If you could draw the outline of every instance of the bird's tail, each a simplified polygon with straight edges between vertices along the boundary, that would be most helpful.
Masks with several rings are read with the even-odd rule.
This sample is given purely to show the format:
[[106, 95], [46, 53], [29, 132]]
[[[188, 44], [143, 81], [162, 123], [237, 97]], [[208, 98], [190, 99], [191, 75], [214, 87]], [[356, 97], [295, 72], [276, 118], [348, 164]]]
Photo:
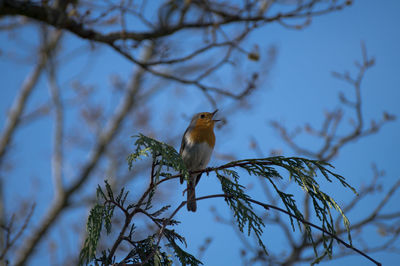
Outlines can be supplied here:
[[195, 198], [196, 198], [195, 191], [195, 186], [194, 182], [190, 181], [189, 181], [187, 185], [187, 207], [188, 211], [196, 212], [197, 206]]

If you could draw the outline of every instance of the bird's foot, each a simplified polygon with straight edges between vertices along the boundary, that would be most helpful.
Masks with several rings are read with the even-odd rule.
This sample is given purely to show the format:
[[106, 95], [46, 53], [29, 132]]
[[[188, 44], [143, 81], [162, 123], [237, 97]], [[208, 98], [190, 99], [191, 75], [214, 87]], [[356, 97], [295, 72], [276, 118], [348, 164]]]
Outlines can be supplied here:
[[211, 167], [207, 167], [206, 169], [205, 167], [205, 171], [207, 175], [208, 177], [209, 175], [209, 174], [212, 170], [212, 168]]

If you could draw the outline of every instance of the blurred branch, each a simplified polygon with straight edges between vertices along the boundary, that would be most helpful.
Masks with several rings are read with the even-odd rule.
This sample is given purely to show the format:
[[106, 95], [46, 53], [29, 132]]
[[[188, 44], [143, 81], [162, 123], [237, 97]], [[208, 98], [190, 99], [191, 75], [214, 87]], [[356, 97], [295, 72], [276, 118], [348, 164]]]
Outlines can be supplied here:
[[319, 159], [319, 160], [328, 161], [332, 160], [337, 154], [340, 149], [347, 144], [362, 137], [364, 137], [378, 132], [380, 128], [389, 122], [395, 120], [395, 116], [385, 112], [379, 122], [371, 121], [371, 125], [367, 128], [364, 127], [364, 120], [362, 108], [361, 85], [367, 70], [371, 68], [375, 63], [375, 59], [368, 57], [364, 43], [361, 44], [362, 56], [362, 63], [356, 62], [355, 65], [359, 72], [352, 78], [348, 72], [343, 73], [333, 72], [333, 76], [344, 81], [353, 87], [355, 92], [355, 98], [354, 102], [349, 100], [341, 93], [339, 96], [341, 103], [353, 109], [356, 117], [352, 130], [343, 136], [338, 136], [337, 131], [338, 126], [342, 119], [342, 110], [340, 109], [326, 114], [326, 118], [322, 126], [321, 130], [315, 130], [309, 125], [305, 125], [305, 132], [323, 139], [324, 142], [321, 148], [315, 152], [300, 146], [293, 140], [299, 131], [290, 134], [287, 129], [278, 122], [274, 121], [270, 124], [279, 131], [281, 137], [296, 153]]
[[[383, 208], [397, 191], [399, 189], [400, 185], [400, 180], [398, 180], [391, 188], [384, 197], [379, 203], [377, 207], [372, 209], [367, 216], [360, 221], [351, 225], [352, 230], [362, 227], [367, 224], [371, 223], [372, 221], [380, 219], [381, 217], [379, 213], [381, 212]], [[397, 216], [400, 214], [398, 211], [397, 213], [389, 215], [385, 215], [382, 217], [389, 218], [395, 218], [395, 217], [399, 218], [400, 216]]]
[[[136, 104], [136, 97], [142, 87], [141, 86], [141, 81], [145, 72], [139, 68], [135, 74], [132, 81], [125, 94], [122, 98], [113, 117], [111, 117], [103, 131], [101, 133], [91, 152], [89, 159], [82, 168], [80, 172], [70, 187], [65, 189], [65, 193], [61, 197], [55, 198], [47, 214], [36, 229], [32, 232], [30, 237], [26, 240], [24, 245], [19, 252], [19, 257], [15, 265], [20, 265], [25, 264], [37, 245], [42, 239], [47, 232], [54, 224], [59, 216], [69, 204], [70, 200], [77, 190], [81, 188], [83, 184], [87, 181], [90, 175], [98, 163], [100, 159], [115, 136], [124, 119]], [[149, 60], [153, 54], [154, 45], [153, 45], [144, 51], [143, 60]]]
[[[48, 61], [48, 54], [55, 50], [61, 38], [61, 34], [54, 34], [47, 40], [42, 39], [42, 44], [38, 52], [38, 61], [35, 67], [25, 80], [10, 109], [3, 132], [0, 138], [0, 168], [1, 168], [9, 147], [12, 143], [13, 138], [15, 137], [15, 133], [22, 120], [22, 116], [25, 110], [28, 101]], [[5, 222], [5, 211], [3, 204], [5, 200], [3, 197], [3, 180], [0, 180], [0, 222]], [[4, 234], [1, 232], [0, 240], [2, 248], [7, 248], [9, 239], [4, 239]]]
[[[110, 6], [111, 10], [120, 9], [121, 30], [108, 33], [103, 33], [89, 28], [83, 16], [77, 18], [64, 12], [62, 9], [54, 8], [29, 1], [15, 1], [5, 0], [0, 11], [0, 15], [20, 15], [40, 21], [60, 29], [67, 30], [82, 38], [106, 44], [133, 63], [138, 65], [154, 75], [186, 85], [192, 85], [200, 89], [215, 108], [217, 104], [208, 91], [239, 100], [250, 94], [251, 89], [247, 88], [235, 93], [212, 86], [208, 86], [200, 82], [205, 77], [213, 73], [228, 61], [233, 49], [243, 50], [236, 44], [244, 39], [252, 30], [267, 23], [278, 22], [282, 23], [283, 19], [290, 19], [307, 18], [307, 22], [312, 17], [343, 9], [352, 1], [332, 1], [329, 5], [323, 1], [310, 0], [294, 4], [290, 11], [278, 12], [274, 15], [267, 16], [259, 9], [258, 5], [246, 3], [243, 7], [234, 7], [227, 3], [223, 3], [203, 1], [197, 1], [172, 4], [168, 1], [159, 7], [159, 27], [154, 27], [151, 22], [144, 20], [143, 15], [133, 11], [121, 2], [121, 6]], [[146, 40], [154, 40], [170, 36], [180, 31], [195, 29], [210, 33], [213, 37], [212, 43], [190, 52], [187, 56], [153, 61], [144, 61], [137, 59], [129, 52], [125, 43], [118, 43], [118, 41], [134, 40], [139, 44]], [[177, 75], [161, 72], [150, 67], [159, 64], [170, 64], [181, 63], [202, 54], [215, 47], [223, 47], [228, 49], [224, 58], [213, 66], [209, 68], [193, 80]], [[125, 18], [121, 18], [127, 13], [131, 13], [149, 27], [149, 31], [137, 32], [133, 31], [129, 32], [125, 30]], [[231, 38], [221, 30], [221, 26], [236, 23], [246, 24], [244, 28], [237, 38]], [[191, 16], [189, 20], [186, 15], [189, 9], [203, 14], [199, 16]], [[217, 42], [215, 36], [217, 30], [225, 38], [225, 42]], [[173, 16], [179, 16], [178, 22], [172, 22]], [[320, 4], [323, 7], [317, 8]], [[209, 19], [204, 19], [204, 15]]]
[[17, 231], [13, 237], [11, 236], [13, 233], [13, 228], [15, 220], [15, 215], [12, 215], [11, 220], [10, 220], [8, 225], [2, 224], [0, 226], [1, 229], [5, 231], [5, 241], [3, 249], [0, 254], [0, 262], [4, 261], [8, 251], [10, 250], [17, 240], [21, 238], [22, 235], [27, 228], [32, 216], [36, 205], [34, 204], [33, 203], [29, 212], [25, 218], [24, 222], [20, 229]]
[[312, 10], [314, 6], [320, 1], [306, 1], [304, 5], [299, 5], [291, 11], [279, 13], [274, 16], [269, 17], [258, 15], [243, 16], [233, 13], [229, 13], [224, 10], [216, 10], [209, 7], [206, 3], [198, 2], [195, 4], [201, 8], [206, 7], [207, 10], [219, 15], [220, 21], [205, 22], [201, 20], [193, 22], [187, 22], [181, 21], [176, 25], [170, 25], [146, 32], [112, 32], [107, 34], [103, 34], [92, 29], [88, 29], [83, 24], [72, 18], [61, 10], [29, 1], [7, 0], [3, 0], [0, 12], [0, 16], [11, 15], [20, 15], [44, 22], [49, 25], [72, 32], [82, 38], [89, 39], [95, 41], [111, 44], [118, 40], [122, 40], [131, 39], [136, 41], [151, 40], [167, 36], [184, 29], [195, 29], [211, 27], [241, 22], [259, 22], [268, 23], [288, 18], [292, 19], [297, 18], [316, 16], [343, 9], [347, 5], [351, 4], [351, 1], [345, 1], [342, 3], [337, 3], [334, 0], [332, 5], [328, 5], [328, 7], [320, 10]]
[[[49, 7], [47, 1], [0, 0], [0, 16], [13, 16], [20, 15], [55, 27], [61, 31], [68, 31], [77, 36], [89, 41], [92, 45], [97, 42], [105, 44], [136, 65], [141, 67], [134, 79], [133, 84], [138, 83], [146, 71], [157, 77], [197, 88], [205, 95], [212, 105], [216, 106], [215, 94], [240, 100], [251, 93], [259, 82], [258, 77], [264, 77], [255, 72], [249, 79], [247, 86], [240, 88], [233, 86], [234, 90], [229, 90], [210, 85], [203, 79], [209, 76], [222, 66], [231, 63], [231, 56], [234, 50], [247, 55], [250, 60], [258, 60], [258, 54], [249, 53], [240, 47], [242, 40], [253, 30], [265, 24], [274, 22], [288, 28], [299, 29], [310, 25], [311, 17], [342, 9], [352, 1], [322, 1], [316, 0], [294, 1], [284, 1], [284, 12], [278, 12], [276, 6], [283, 1], [265, 1], [267, 7], [258, 7], [259, 1], [243, 1], [243, 6], [223, 1], [166, 1], [161, 4], [163, 10], [151, 10], [159, 13], [160, 23], [151, 21], [144, 16], [145, 12], [143, 7], [147, 1], [142, 1], [140, 8], [131, 1], [122, 1], [116, 4], [106, 1], [108, 10], [92, 10], [87, 6], [99, 4], [97, 1], [82, 1], [82, 6], [65, 9], [68, 1], [56, 1], [64, 3], [64, 7]], [[95, 141], [88, 159], [69, 187], [62, 187], [63, 102], [57, 82], [57, 73], [49, 73], [50, 90], [52, 101], [37, 109], [30, 115], [25, 115], [27, 121], [49, 110], [54, 110], [53, 171], [54, 182], [57, 189], [56, 196], [60, 198], [54, 200], [50, 209], [37, 228], [20, 249], [20, 263], [27, 263], [28, 258], [63, 211], [70, 206], [73, 196], [85, 184], [99, 164], [99, 160], [107, 153], [127, 114], [136, 106], [142, 105], [143, 99], [150, 91], [138, 93], [129, 88], [121, 99], [120, 107], [108, 122], [105, 129], [98, 125], [101, 132]], [[393, 115], [384, 112], [382, 121], [376, 122], [372, 121], [370, 127], [365, 128], [361, 110], [361, 80], [366, 70], [365, 63], [370, 61], [363, 46], [363, 62], [357, 66], [361, 76], [347, 79], [346, 74], [336, 74], [351, 85], [359, 88], [354, 101], [349, 100], [342, 95], [340, 99], [344, 106], [349, 107], [355, 110], [357, 120], [353, 130], [344, 136], [339, 136], [337, 132], [344, 113], [338, 110], [328, 113], [321, 129], [316, 130], [306, 124], [305, 131], [324, 140], [323, 147], [317, 151], [312, 151], [297, 144], [294, 140], [294, 135], [277, 122], [276, 127], [287, 142], [294, 150], [309, 157], [329, 160], [335, 157], [343, 146], [362, 137], [375, 133], [387, 122], [396, 119]], [[136, 57], [136, 51], [145, 46], [150, 41], [161, 39], [163, 41], [176, 33], [180, 33], [194, 29], [196, 35], [204, 34], [207, 40], [197, 46], [182, 49], [190, 49], [177, 53], [172, 57], [162, 55], [156, 58], [144, 58]], [[185, 68], [186, 64], [211, 51], [222, 52], [216, 57], [210, 56], [214, 61], [208, 61], [204, 68], [200, 65], [194, 78], [177, 71], [171, 65], [178, 64]], [[132, 14], [146, 25], [149, 30], [139, 31], [131, 31], [127, 29], [129, 18], [125, 18], [126, 14]], [[12, 143], [13, 133], [11, 131], [8, 141], [5, 133], [0, 142], [0, 165], [8, 146]], [[281, 224], [286, 236], [290, 238], [290, 228], [279, 215], [265, 219], [276, 224]], [[234, 25], [236, 30], [241, 32], [236, 36], [230, 32], [224, 33], [222, 29], [223, 25]], [[24, 116], [22, 107], [12, 131], [20, 125]], [[395, 213], [378, 216], [383, 219], [397, 217]], [[112, 31], [102, 30], [107, 26], [113, 26]], [[111, 12], [117, 11], [117, 16], [108, 17]], [[157, 185], [175, 176], [173, 176], [160, 180]], [[172, 4], [183, 5], [183, 7], [167, 7]], [[368, 195], [375, 189], [371, 187], [364, 195]], [[290, 244], [294, 248], [296, 243], [291, 237]], [[120, 29], [115, 32], [115, 26], [119, 23]], [[325, 4], [324, 8], [317, 8], [318, 4]], [[235, 26], [244, 23], [244, 29]], [[3, 132], [7, 133], [9, 122]], [[3, 149], [3, 139], [7, 140]], [[85, 12], [87, 7], [86, 13], [82, 15], [77, 12]], [[222, 42], [216, 35], [222, 36]], [[274, 9], [268, 8], [274, 4]]]
[[[345, 106], [352, 109], [355, 114], [355, 119], [352, 124], [353, 129], [341, 137], [337, 132], [339, 125], [343, 120], [343, 110], [339, 109], [332, 112], [328, 112], [320, 130], [316, 130], [307, 124], [304, 128], [306, 133], [323, 140], [322, 146], [316, 151], [301, 147], [294, 139], [302, 130], [296, 130], [291, 133], [283, 126], [278, 122], [272, 122], [272, 126], [278, 130], [283, 140], [298, 154], [304, 155], [324, 161], [331, 161], [343, 147], [351, 142], [376, 133], [387, 123], [395, 120], [395, 116], [384, 112], [383, 117], [379, 122], [371, 121], [371, 125], [366, 129], [362, 108], [361, 85], [367, 70], [375, 64], [375, 58], [369, 58], [364, 43], [361, 43], [362, 61], [354, 63], [358, 71], [353, 78], [348, 71], [342, 73], [333, 72], [334, 77], [344, 81], [353, 87], [355, 92], [355, 100], [350, 100], [341, 93], [339, 95], [340, 102]], [[351, 231], [362, 230], [365, 226], [370, 225], [375, 221], [379, 219], [379, 213], [392, 196], [399, 188], [400, 182], [397, 182], [384, 197], [376, 208], [371, 210], [363, 217], [357, 223], [353, 223], [350, 227]], [[293, 264], [294, 262], [305, 261], [312, 258], [309, 256], [303, 257], [305, 249], [313, 247], [303, 235], [298, 244], [292, 244], [290, 255], [284, 260], [283, 264]], [[375, 174], [371, 184], [361, 190], [360, 196], [355, 198], [346, 205], [343, 210], [347, 213], [355, 207], [364, 198], [377, 190], [376, 180], [378, 176]], [[304, 205], [305, 211], [307, 214], [310, 207], [310, 198], [306, 195], [304, 199]], [[339, 236], [346, 233], [344, 229], [339, 227], [340, 224], [338, 219], [335, 224], [338, 226], [337, 235]], [[322, 243], [323, 235], [316, 242], [319, 246]], [[346, 253], [337, 252], [334, 257], [338, 257]], [[399, 218], [394, 214], [391, 216], [392, 220]], [[280, 227], [285, 225], [277, 223]], [[364, 251], [369, 250], [367, 246]]]
[[[32, 92], [38, 81], [40, 76], [46, 65], [48, 60], [47, 53], [53, 50], [57, 47], [61, 34], [53, 35], [49, 41], [43, 41], [42, 48], [39, 52], [39, 57], [35, 67], [25, 80], [10, 109], [5, 125], [4, 129], [0, 137], [0, 168], [1, 170], [7, 152], [15, 135], [16, 130], [20, 124], [22, 116]], [[0, 180], [0, 222], [5, 222], [5, 214], [3, 192], [3, 180]], [[7, 242], [4, 238], [3, 232], [0, 232], [0, 239], [1, 247], [7, 247]]]
[[221, 95], [229, 97], [236, 99], [240, 99], [249, 94], [250, 89], [248, 88], [242, 91], [237, 94], [235, 94], [227, 90], [222, 89], [215, 87], [205, 85], [199, 82], [201, 81], [197, 79], [192, 80], [170, 74], [171, 73], [166, 73], [155, 70], [137, 60], [131, 55], [118, 46], [113, 44], [112, 47], [119, 53], [132, 62], [139, 65], [144, 69], [152, 74], [157, 76], [163, 78], [181, 83], [187, 85], [193, 85], [197, 87], [202, 91], [208, 91], [215, 92]]
[[[52, 102], [54, 109], [54, 129], [53, 144], [52, 167], [52, 174], [54, 186], [54, 192], [57, 197], [62, 197], [64, 192], [63, 183], [62, 171], [63, 165], [63, 143], [64, 139], [63, 135], [64, 127], [64, 116], [63, 103], [60, 94], [60, 89], [57, 83], [56, 69], [55, 60], [55, 51], [46, 53], [49, 59], [48, 70], [48, 74], [49, 86]], [[47, 29], [43, 28], [44, 35], [47, 35]], [[62, 32], [58, 30], [56, 34], [62, 34]]]
[[49, 42], [44, 44], [41, 51], [39, 51], [39, 59], [37, 64], [30, 75], [26, 78], [10, 110], [6, 124], [2, 134], [0, 138], [0, 166], [2, 162], [7, 151], [8, 146], [11, 144], [14, 133], [18, 126], [22, 115], [26, 106], [28, 100], [46, 64], [48, 59], [46, 55], [49, 51], [54, 50], [60, 40], [61, 34], [55, 34]]
[[[353, 233], [358, 230], [363, 230], [365, 226], [373, 224], [374, 222], [385, 221], [383, 220], [395, 221], [396, 219], [400, 219], [400, 212], [396, 212], [383, 214], [381, 213], [383, 208], [398, 190], [400, 186], [400, 181], [397, 181], [394, 185], [380, 201], [376, 207], [371, 209], [368, 215], [367, 215], [360, 220], [350, 225], [350, 229]], [[363, 252], [370, 253], [387, 250], [392, 247], [392, 246], [397, 239], [397, 236], [400, 235], [400, 226], [394, 222], [393, 229], [393, 235], [386, 241], [382, 244], [374, 247], [369, 246], [363, 247]], [[345, 229], [340, 227], [339, 221], [337, 219], [336, 224], [336, 235], [339, 236], [343, 235], [347, 233]], [[339, 250], [339, 251], [335, 253], [333, 258], [339, 258], [350, 255], [350, 254], [343, 250]], [[361, 199], [356, 197], [348, 206], [344, 206], [344, 210], [349, 209], [349, 205], [353, 207], [353, 203], [359, 203]], [[315, 240], [315, 243], [319, 245], [323, 242], [323, 236], [321, 236]], [[298, 258], [298, 261], [307, 261], [313, 258], [305, 256], [306, 257]], [[303, 250], [306, 247], [312, 247], [311, 243], [304, 243], [302, 246]], [[359, 238], [362, 238], [362, 234], [358, 233]]]

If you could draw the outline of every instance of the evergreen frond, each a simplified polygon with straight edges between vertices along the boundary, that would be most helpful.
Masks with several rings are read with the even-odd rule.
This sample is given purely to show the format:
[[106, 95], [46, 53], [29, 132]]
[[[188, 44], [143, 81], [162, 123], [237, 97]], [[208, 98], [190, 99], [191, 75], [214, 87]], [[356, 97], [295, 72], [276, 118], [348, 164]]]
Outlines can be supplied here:
[[86, 264], [87, 265], [90, 261], [94, 259], [96, 255], [96, 250], [103, 224], [105, 224], [106, 230], [108, 234], [111, 230], [111, 218], [113, 214], [112, 209], [98, 204], [96, 204], [91, 210], [88, 218], [87, 225], [87, 237], [84, 243], [84, 245], [80, 253], [79, 260], [79, 264], [82, 265]]
[[[220, 181], [222, 189], [225, 194], [229, 196], [225, 198], [225, 200], [234, 213], [235, 218], [240, 231], [243, 232], [244, 227], [247, 225], [247, 233], [249, 236], [252, 231], [257, 238], [260, 245], [262, 247], [266, 254], [268, 254], [265, 246], [261, 238], [263, 230], [264, 224], [262, 220], [254, 211], [250, 201], [249, 202], [250, 197], [244, 192], [244, 187], [238, 183], [239, 176], [236, 172], [232, 170], [224, 169], [222, 174], [216, 171], [217, 176]], [[226, 176], [231, 176], [233, 180], [232, 181]]]
[[202, 265], [202, 262], [195, 258], [192, 254], [188, 253], [181, 248], [176, 242], [175, 240], [178, 240], [186, 245], [186, 242], [183, 237], [179, 235], [173, 230], [166, 230], [164, 234], [169, 243], [168, 246], [170, 246], [174, 251], [175, 255], [179, 260], [181, 264], [185, 266], [188, 265], [196, 266], [198, 265]]
[[173, 147], [169, 145], [146, 136], [141, 134], [134, 136], [136, 139], [135, 144], [136, 148], [134, 153], [130, 154], [127, 159], [128, 161], [129, 169], [131, 169], [134, 162], [139, 158], [143, 156], [149, 156], [149, 152], [153, 159], [158, 158], [157, 163], [159, 166], [159, 175], [161, 174], [161, 170], [162, 166], [165, 166], [167, 171], [171, 168], [176, 171], [181, 173], [187, 178], [189, 174], [183, 161], [180, 155]]
[[155, 241], [156, 235], [152, 235], [141, 241], [136, 242], [134, 247], [125, 259], [125, 263], [142, 263], [142, 265], [149, 266], [157, 265], [160, 266], [171, 266], [172, 262], [169, 255], [165, 252], [161, 251], [160, 247], [157, 247]]
[[[256, 202], [246, 192], [244, 186], [240, 184], [240, 175], [235, 169], [241, 168], [250, 175], [265, 178], [278, 195], [288, 214], [293, 231], [296, 227], [295, 220], [299, 229], [304, 231], [307, 238], [313, 246], [317, 263], [327, 256], [331, 258], [334, 237], [336, 233], [332, 213], [333, 208], [342, 216], [344, 225], [348, 231], [348, 236], [351, 246], [351, 238], [349, 230], [350, 224], [342, 209], [331, 196], [320, 189], [319, 178], [323, 177], [327, 182], [339, 181], [340, 184], [356, 193], [355, 189], [346, 182], [345, 178], [331, 171], [332, 166], [324, 162], [302, 158], [277, 156], [266, 158], [234, 161], [227, 164], [205, 170], [207, 173], [214, 171], [221, 184], [227, 204], [232, 211], [238, 227], [241, 232], [247, 231], [247, 235], [254, 234], [263, 250], [267, 254], [266, 248], [262, 240], [262, 236], [265, 225], [262, 218], [252, 209]], [[161, 237], [165, 238], [182, 265], [198, 265], [203, 264], [192, 255], [183, 250], [176, 242], [186, 245], [185, 238], [168, 227], [180, 224], [173, 217], [180, 207], [175, 211], [171, 217], [164, 215], [171, 205], [164, 206], [157, 210], [153, 210], [153, 197], [160, 183], [178, 176], [172, 172], [178, 172], [187, 179], [189, 175], [180, 155], [174, 148], [166, 144], [140, 134], [136, 138], [135, 143], [136, 147], [135, 152], [128, 156], [128, 165], [131, 170], [135, 161], [144, 156], [152, 158], [150, 185], [139, 201], [125, 205], [129, 191], [123, 188], [115, 195], [109, 183], [105, 181], [104, 191], [99, 185], [97, 191], [98, 202], [90, 212], [87, 223], [88, 234], [80, 255], [80, 264], [87, 264], [94, 260], [103, 264], [113, 264], [115, 259], [113, 251], [101, 251], [102, 256], [96, 259], [96, 250], [103, 226], [106, 230], [107, 234], [111, 233], [112, 217], [116, 206], [125, 214], [126, 224], [122, 232], [124, 237], [119, 237], [119, 241], [126, 241], [131, 244], [131, 249], [122, 262], [127, 263], [141, 263], [145, 265], [172, 265], [171, 257], [159, 245]], [[321, 221], [323, 253], [318, 255], [317, 246], [314, 242], [310, 226], [299, 209], [294, 195], [281, 191], [277, 182], [285, 177], [280, 169], [286, 170], [290, 181], [296, 183], [310, 198], [315, 215]], [[136, 213], [143, 213], [160, 228], [160, 232], [149, 236], [145, 239], [138, 241], [134, 239], [135, 226], [132, 219]], [[263, 208], [269, 209], [266, 203]], [[165, 178], [160, 182], [160, 176]]]
[[[356, 193], [356, 190], [346, 182], [344, 177], [333, 172], [326, 167], [333, 167], [328, 163], [315, 160], [304, 159], [306, 158], [276, 156], [267, 158], [257, 159], [250, 159], [234, 161], [217, 168], [235, 167], [239, 167], [247, 171], [249, 175], [264, 177], [269, 181], [279, 196], [287, 211], [299, 219], [297, 220], [300, 230], [304, 226], [307, 237], [310, 242], [314, 244], [310, 226], [300, 223], [304, 218], [301, 212], [298, 208], [293, 195], [282, 192], [275, 183], [277, 178], [282, 179], [281, 174], [274, 168], [279, 167], [288, 171], [291, 180], [293, 181], [310, 196], [316, 216], [321, 222], [322, 228], [333, 235], [336, 234], [334, 227], [331, 209], [333, 208], [339, 212], [342, 217], [345, 226], [348, 232], [348, 237], [351, 244], [351, 238], [349, 230], [349, 221], [340, 207], [332, 197], [322, 191], [318, 182], [317, 183], [318, 170], [329, 183], [334, 179], [338, 180], [341, 184]], [[333, 238], [329, 236], [324, 236], [323, 246], [329, 257], [332, 253], [332, 246]], [[243, 197], [243, 187], [236, 186], [236, 197]], [[293, 217], [289, 216], [294, 231]], [[236, 172], [234, 179], [236, 182], [238, 176]], [[317, 257], [318, 257], [317, 251], [314, 245], [314, 250]], [[216, 170], [217, 175], [218, 177], [218, 171]]]

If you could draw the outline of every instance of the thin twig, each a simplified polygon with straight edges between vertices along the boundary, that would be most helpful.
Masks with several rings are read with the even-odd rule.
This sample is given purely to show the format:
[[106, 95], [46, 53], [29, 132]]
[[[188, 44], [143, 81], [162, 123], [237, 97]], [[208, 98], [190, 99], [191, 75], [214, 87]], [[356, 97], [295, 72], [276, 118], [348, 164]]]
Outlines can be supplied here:
[[11, 233], [12, 222], [11, 222], [9, 227], [8, 228], [4, 228], [4, 226], [2, 226], [5, 231], [6, 229], [7, 233], [7, 240], [4, 248], [0, 255], [0, 261], [2, 261], [5, 257], [7, 253], [7, 252], [15, 243], [22, 235], [23, 233], [26, 229], [30, 221], [34, 211], [36, 204], [33, 204], [27, 216], [26, 217], [24, 222], [22, 226], [18, 232], [17, 232], [13, 238], [11, 238], [12, 231]]

